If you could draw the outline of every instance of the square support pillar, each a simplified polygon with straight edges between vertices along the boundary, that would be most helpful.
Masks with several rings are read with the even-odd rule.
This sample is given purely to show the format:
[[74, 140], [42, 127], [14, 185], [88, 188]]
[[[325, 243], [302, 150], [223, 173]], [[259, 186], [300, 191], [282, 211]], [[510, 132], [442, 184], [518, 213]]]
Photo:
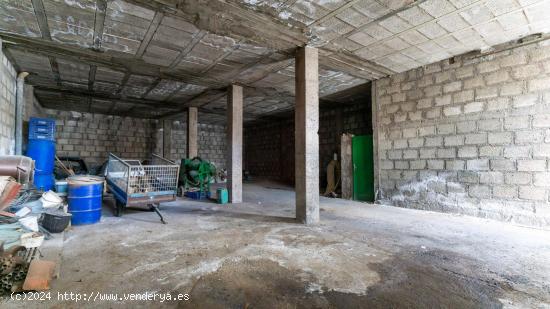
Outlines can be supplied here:
[[228, 174], [227, 185], [229, 196], [229, 201], [232, 203], [242, 203], [242, 176], [243, 122], [243, 87], [236, 85], [232, 85], [228, 87], [227, 126], [227, 154]]
[[187, 158], [193, 158], [198, 156], [198, 107], [189, 107], [187, 115], [188, 115], [187, 124]]
[[299, 49], [296, 56], [295, 83], [295, 178], [296, 202], [296, 219], [300, 222], [307, 224], [315, 224], [319, 222], [319, 138], [318, 134], [319, 124], [319, 105], [318, 50], [307, 46]]
[[163, 120], [163, 132], [162, 153], [163, 157], [167, 159], [171, 159], [171, 147], [172, 125], [173, 121], [171, 120]]

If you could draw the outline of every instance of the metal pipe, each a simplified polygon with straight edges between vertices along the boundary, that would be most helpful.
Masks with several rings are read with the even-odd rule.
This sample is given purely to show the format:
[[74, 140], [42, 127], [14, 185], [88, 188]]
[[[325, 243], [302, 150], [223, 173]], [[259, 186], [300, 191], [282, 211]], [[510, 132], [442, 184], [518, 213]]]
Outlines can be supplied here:
[[16, 86], [16, 97], [15, 120], [15, 155], [22, 155], [23, 134], [23, 112], [24, 108], [23, 107], [25, 103], [24, 100], [24, 81], [25, 77], [30, 73], [27, 72], [20, 72], [17, 77]]

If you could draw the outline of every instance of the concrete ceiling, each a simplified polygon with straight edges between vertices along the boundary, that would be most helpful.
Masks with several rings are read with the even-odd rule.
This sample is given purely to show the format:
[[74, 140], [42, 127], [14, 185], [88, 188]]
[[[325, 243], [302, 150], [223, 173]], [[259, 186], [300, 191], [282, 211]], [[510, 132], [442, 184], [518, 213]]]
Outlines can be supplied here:
[[294, 69], [293, 54], [296, 47], [307, 44], [319, 47], [320, 59], [320, 97], [327, 100], [342, 91], [396, 72], [401, 72], [474, 50], [484, 50], [496, 45], [535, 33], [544, 33], [550, 31], [550, 0], [291, 0], [283, 1], [261, 0], [111, 0], [0, 0], [0, 36], [3, 40], [3, 49], [19, 70], [32, 72], [27, 81], [35, 86], [37, 98], [45, 107], [141, 117], [173, 117], [188, 106], [199, 106], [203, 111], [221, 115], [226, 110], [225, 87], [232, 82], [245, 86], [245, 119], [250, 120], [292, 109], [294, 102]]

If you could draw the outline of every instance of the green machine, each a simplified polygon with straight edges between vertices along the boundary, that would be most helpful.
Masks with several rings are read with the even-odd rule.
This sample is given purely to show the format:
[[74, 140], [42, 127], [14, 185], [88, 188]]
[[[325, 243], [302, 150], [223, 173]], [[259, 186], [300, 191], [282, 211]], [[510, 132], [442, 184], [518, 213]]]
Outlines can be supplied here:
[[199, 157], [195, 157], [191, 159], [182, 159], [180, 169], [178, 189], [178, 195], [185, 195], [189, 197], [198, 199], [210, 196], [210, 183], [216, 178], [216, 169], [215, 165]]

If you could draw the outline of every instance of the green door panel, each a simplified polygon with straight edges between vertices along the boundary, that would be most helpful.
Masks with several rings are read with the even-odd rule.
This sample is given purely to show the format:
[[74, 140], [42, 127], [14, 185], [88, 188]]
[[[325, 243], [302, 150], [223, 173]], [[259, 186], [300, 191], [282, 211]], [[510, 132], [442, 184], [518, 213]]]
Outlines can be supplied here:
[[362, 136], [354, 136], [352, 139], [352, 151], [353, 173], [353, 198], [354, 200], [374, 202], [374, 171], [373, 148], [373, 135], [364, 135]]

